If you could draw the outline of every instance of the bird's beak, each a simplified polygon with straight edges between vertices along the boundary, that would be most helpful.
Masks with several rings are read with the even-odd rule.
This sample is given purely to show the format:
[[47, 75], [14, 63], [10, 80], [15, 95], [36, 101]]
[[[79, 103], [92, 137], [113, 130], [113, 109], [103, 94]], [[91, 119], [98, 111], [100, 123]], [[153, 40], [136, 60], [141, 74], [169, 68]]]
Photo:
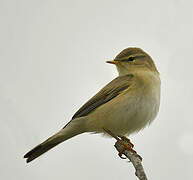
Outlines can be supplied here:
[[106, 61], [106, 63], [114, 64], [117, 65], [118, 63], [118, 61], [112, 60], [108, 60], [110, 61]]

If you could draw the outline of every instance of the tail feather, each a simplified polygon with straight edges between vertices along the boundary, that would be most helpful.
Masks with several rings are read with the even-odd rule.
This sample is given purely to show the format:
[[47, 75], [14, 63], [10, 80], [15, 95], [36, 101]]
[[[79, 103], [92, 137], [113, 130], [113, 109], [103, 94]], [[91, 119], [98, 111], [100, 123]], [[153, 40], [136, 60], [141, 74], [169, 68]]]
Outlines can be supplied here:
[[52, 143], [47, 143], [45, 142], [37, 146], [30, 151], [24, 155], [24, 158], [27, 158], [26, 161], [28, 163], [35, 159], [46, 152], [60, 143], [61, 142], [54, 143], [50, 144]]
[[69, 125], [54, 135], [49, 138], [45, 141], [34, 148], [30, 151], [24, 155], [24, 158], [26, 158], [26, 162], [28, 163], [37, 158], [38, 157], [51, 149], [62, 142], [76, 135], [80, 134], [84, 132], [82, 127], [81, 124], [78, 124], [78, 127], [76, 123], [74, 123], [75, 125], [74, 127], [73, 123], [70, 123]]

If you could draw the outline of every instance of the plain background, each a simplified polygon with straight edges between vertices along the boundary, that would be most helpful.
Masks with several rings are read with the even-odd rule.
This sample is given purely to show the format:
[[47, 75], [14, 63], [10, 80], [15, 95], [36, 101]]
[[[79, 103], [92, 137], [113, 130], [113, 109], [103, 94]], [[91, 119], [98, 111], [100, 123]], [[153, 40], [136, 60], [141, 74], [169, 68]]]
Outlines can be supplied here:
[[123, 49], [129, 47], [140, 47], [149, 53], [155, 61], [161, 75], [162, 83], [162, 94], [160, 111], [158, 116], [151, 126], [136, 134], [131, 137], [137, 151], [143, 158], [143, 163], [149, 179], [164, 180], [162, 179], [189, 180], [193, 179], [193, 121], [192, 117], [193, 103], [193, 65], [192, 61], [193, 43], [193, 0], [162, 0], [158, 1], [152, 0], [147, 1], [135, 0], [100, 0], [96, 1], [88, 0], [64, 0], [30, 0], [0, 0], [0, 115], [0, 155], [0, 178], [9, 180], [72, 179], [92, 180], [105, 179], [113, 180], [120, 179], [126, 179], [135, 180], [134, 169], [132, 165], [125, 160], [121, 160], [113, 146], [115, 139], [107, 139], [97, 135], [84, 134], [76, 137], [62, 144], [30, 164], [26, 164], [22, 156], [33, 147], [50, 136], [64, 126], [78, 109], [83, 104], [108, 82], [117, 76], [115, 67], [104, 62], [113, 58]]

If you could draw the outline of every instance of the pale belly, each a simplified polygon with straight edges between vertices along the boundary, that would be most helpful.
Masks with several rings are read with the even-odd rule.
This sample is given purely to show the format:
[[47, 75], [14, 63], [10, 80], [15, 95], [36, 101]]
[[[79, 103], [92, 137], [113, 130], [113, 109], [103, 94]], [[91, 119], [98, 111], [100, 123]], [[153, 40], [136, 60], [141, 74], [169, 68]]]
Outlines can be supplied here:
[[113, 112], [111, 110], [111, 112], [107, 121], [106, 122], [105, 126], [110, 129], [117, 134], [122, 135], [128, 135], [142, 129], [147, 125], [151, 123], [155, 118], [158, 112], [159, 108], [159, 104], [156, 100], [151, 98], [147, 96], [148, 97], [139, 97], [131, 99], [129, 99], [127, 103], [124, 103], [120, 104], [118, 109]]
[[152, 88], [151, 91], [139, 92], [134, 96], [133, 94], [133, 97], [130, 93], [123, 95], [116, 99], [116, 98], [111, 101], [110, 104], [108, 103], [100, 107], [90, 115], [89, 116], [89, 120], [87, 125], [89, 126], [89, 131], [98, 133], [103, 132], [103, 128], [109, 129], [113, 132], [118, 135], [128, 135], [142, 129], [147, 125], [151, 123], [155, 118], [157, 114], [159, 109], [160, 99], [160, 91], [159, 87], [157, 88]]

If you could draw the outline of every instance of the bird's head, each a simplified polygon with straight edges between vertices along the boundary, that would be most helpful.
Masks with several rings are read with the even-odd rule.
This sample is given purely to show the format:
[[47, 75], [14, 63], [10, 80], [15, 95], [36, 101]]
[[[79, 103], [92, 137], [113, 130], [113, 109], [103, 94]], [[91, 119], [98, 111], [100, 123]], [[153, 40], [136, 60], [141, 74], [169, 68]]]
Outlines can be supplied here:
[[134, 71], [143, 71], [147, 70], [148, 71], [152, 71], [156, 73], [158, 73], [157, 69], [151, 57], [145, 52], [141, 49], [140, 48], [136, 48], [130, 47], [131, 48], [127, 48], [122, 51], [116, 56], [114, 60], [107, 61], [107, 63], [115, 64], [120, 75], [123, 75], [131, 73]]

